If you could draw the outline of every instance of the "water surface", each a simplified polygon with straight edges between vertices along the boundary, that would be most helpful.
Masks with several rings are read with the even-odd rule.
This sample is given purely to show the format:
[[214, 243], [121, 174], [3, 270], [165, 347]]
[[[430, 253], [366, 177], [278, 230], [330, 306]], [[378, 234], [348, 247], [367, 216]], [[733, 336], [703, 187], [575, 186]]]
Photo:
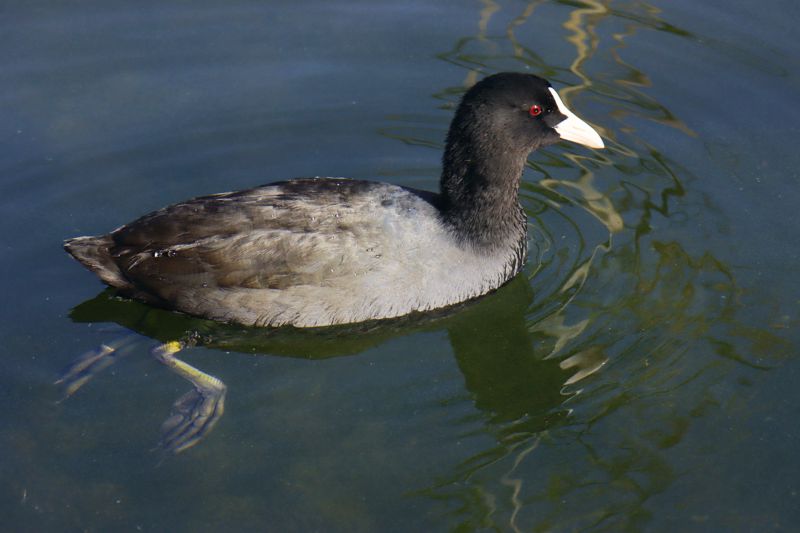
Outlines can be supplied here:
[[[40, 2], [5, 8], [1, 19], [0, 212], [3, 234], [0, 384], [0, 511], [9, 530], [468, 531], [678, 530], [789, 531], [800, 528], [799, 382], [800, 232], [798, 173], [800, 50], [793, 26], [800, 14], [795, 2], [584, 1], [384, 2], [234, 2], [223, 3]], [[460, 94], [479, 77], [505, 69], [535, 73], [551, 79], [572, 109], [602, 131], [608, 149], [598, 152], [562, 143], [531, 155], [521, 195], [530, 223], [531, 254], [524, 274], [498, 292], [453, 314], [353, 331], [275, 334], [231, 330], [116, 298], [60, 250], [66, 237], [106, 232], [146, 212], [190, 196], [243, 188], [293, 176], [328, 175], [387, 181], [435, 190], [446, 127]], [[160, 424], [189, 385], [147, 355], [150, 347], [192, 330], [209, 335], [216, 342], [184, 351], [184, 360], [223, 379], [229, 388], [226, 415], [203, 443], [173, 458], [153, 452]], [[80, 354], [126, 334], [131, 341], [129, 352], [65, 401], [53, 380]]]

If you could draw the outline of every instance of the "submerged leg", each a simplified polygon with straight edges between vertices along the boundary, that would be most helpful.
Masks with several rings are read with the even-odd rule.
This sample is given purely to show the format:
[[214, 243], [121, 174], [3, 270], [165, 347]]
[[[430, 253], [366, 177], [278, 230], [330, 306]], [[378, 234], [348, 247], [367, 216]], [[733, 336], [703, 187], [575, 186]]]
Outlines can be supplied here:
[[131, 352], [136, 335], [126, 335], [111, 342], [101, 344], [98, 348], [88, 351], [73, 361], [69, 367], [63, 371], [59, 379], [55, 381], [55, 385], [61, 385], [64, 391], [64, 399], [70, 397], [95, 376], [122, 357]]
[[192, 383], [193, 389], [178, 399], [173, 405], [172, 415], [162, 424], [159, 447], [169, 452], [177, 454], [195, 445], [211, 431], [223, 414], [226, 386], [221, 380], [203, 372], [175, 357], [175, 354], [186, 346], [181, 342], [173, 341], [156, 347], [150, 352], [156, 359], [170, 368], [180, 376]]

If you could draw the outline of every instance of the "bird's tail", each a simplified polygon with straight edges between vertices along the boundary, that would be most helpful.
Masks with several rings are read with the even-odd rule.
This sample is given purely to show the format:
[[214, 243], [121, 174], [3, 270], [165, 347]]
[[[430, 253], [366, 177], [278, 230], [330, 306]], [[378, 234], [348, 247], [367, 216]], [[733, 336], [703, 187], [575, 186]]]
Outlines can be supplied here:
[[131, 284], [125, 277], [113, 259], [110, 250], [114, 242], [109, 234], [102, 236], [86, 236], [69, 239], [64, 242], [64, 249], [88, 269], [95, 273], [102, 281], [111, 286], [122, 289], [129, 289], [133, 288]]

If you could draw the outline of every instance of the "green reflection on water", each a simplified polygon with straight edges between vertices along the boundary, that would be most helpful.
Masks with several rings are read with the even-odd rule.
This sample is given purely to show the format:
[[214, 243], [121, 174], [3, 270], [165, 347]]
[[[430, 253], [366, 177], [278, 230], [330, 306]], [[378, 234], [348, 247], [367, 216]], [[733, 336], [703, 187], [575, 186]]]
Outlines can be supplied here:
[[[688, 252], [680, 240], [654, 239], [653, 219], [672, 220], [680, 227], [692, 218], [712, 218], [718, 210], [685, 186], [698, 178], [651, 146], [644, 146], [635, 139], [637, 121], [644, 118], [695, 137], [695, 133], [663, 105], [635, 88], [651, 85], [646, 75], [619, 57], [626, 41], [643, 27], [691, 38], [691, 33], [657, 19], [658, 10], [639, 2], [640, 13], [609, 9], [610, 2], [558, 2], [576, 7], [563, 25], [572, 34], [566, 39], [576, 47], [576, 58], [568, 69], [582, 81], [563, 90], [565, 102], [590, 90], [618, 102], [608, 115], [620, 123], [617, 129], [606, 123], [604, 133], [614, 139], [609, 154], [536, 153], [531, 164], [540, 180], [525, 187], [547, 210], [563, 210], [566, 205], [580, 205], [607, 227], [609, 240], [586, 241], [582, 224], [571, 237], [580, 244], [576, 259], [557, 268], [562, 285], [532, 304], [527, 316], [531, 360], [561, 360], [562, 367], [580, 370], [565, 382], [555, 373], [549, 385], [564, 384], [550, 406], [540, 404], [538, 411], [515, 411], [513, 393], [506, 400], [507, 418], [487, 415], [487, 430], [494, 435], [498, 445], [471, 457], [420, 494], [447, 502], [446, 522], [461, 531], [497, 527], [518, 530], [559, 530], [589, 527], [638, 530], [654, 517], [647, 506], [652, 497], [668, 489], [682, 473], [662, 451], [678, 447], [692, 426], [712, 413], [731, 397], [728, 374], [747, 368], [765, 371], [782, 361], [793, 346], [774, 330], [755, 327], [740, 317], [742, 288], [737, 285], [733, 269], [708, 251]], [[441, 58], [470, 69], [466, 84], [508, 62], [498, 51], [511, 49], [519, 65], [559, 80], [560, 68], [542, 64], [542, 59], [517, 41], [514, 33], [542, 2], [532, 2], [506, 28], [505, 36], [489, 37], [489, 19], [501, 9], [496, 2], [485, 2], [477, 36], [463, 39]], [[594, 79], [582, 69], [600, 48], [599, 27], [610, 17], [633, 21], [624, 32], [614, 34], [610, 53], [618, 68], [614, 79]], [[576, 274], [582, 278], [579, 291], [542, 315], [542, 306], [568, 291]], [[548, 390], [542, 382], [528, 375], [530, 390]], [[548, 218], [528, 212], [547, 229]], [[511, 363], [503, 363], [515, 375], [525, 373]], [[556, 260], [539, 256], [540, 267]], [[531, 284], [540, 288], [540, 278], [532, 277]], [[633, 141], [623, 145], [620, 134]], [[587, 259], [585, 249], [595, 250]]]

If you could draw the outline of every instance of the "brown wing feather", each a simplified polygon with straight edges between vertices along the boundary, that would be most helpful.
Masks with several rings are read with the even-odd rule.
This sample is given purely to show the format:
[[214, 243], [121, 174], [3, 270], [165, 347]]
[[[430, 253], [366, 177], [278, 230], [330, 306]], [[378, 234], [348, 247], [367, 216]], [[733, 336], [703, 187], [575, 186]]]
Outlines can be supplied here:
[[[204, 197], [173, 205], [145, 216], [113, 232], [110, 253], [123, 275], [137, 287], [168, 301], [189, 288], [285, 288], [291, 285], [322, 285], [334, 278], [355, 273], [369, 267], [369, 257], [379, 228], [362, 223], [372, 218], [357, 215], [370, 207], [366, 196], [357, 194], [376, 184], [346, 180], [295, 180], [245, 191]], [[356, 219], [363, 222], [357, 225], [349, 222]]]

